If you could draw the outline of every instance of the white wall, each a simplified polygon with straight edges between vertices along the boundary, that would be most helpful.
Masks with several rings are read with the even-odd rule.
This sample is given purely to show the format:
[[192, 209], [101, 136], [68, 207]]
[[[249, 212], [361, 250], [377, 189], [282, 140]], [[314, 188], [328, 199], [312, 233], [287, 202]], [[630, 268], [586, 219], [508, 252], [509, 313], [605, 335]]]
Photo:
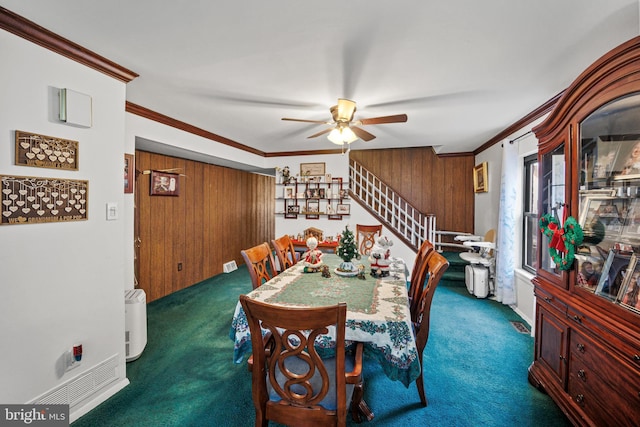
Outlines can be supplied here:
[[[489, 192], [475, 194], [475, 234], [483, 235], [489, 229], [498, 227], [499, 202], [500, 194], [500, 184], [502, 169], [502, 144], [496, 144], [476, 156], [476, 164], [486, 161], [488, 165]], [[515, 258], [516, 262], [515, 271], [516, 304], [512, 308], [528, 323], [533, 327], [533, 321], [535, 317], [535, 306], [534, 289], [531, 281], [533, 275], [522, 269], [520, 264], [521, 256], [521, 245], [516, 243], [516, 251]], [[507, 144], [511, 140], [515, 140], [514, 144], [518, 144], [518, 179], [517, 188], [523, 188], [522, 178], [523, 174], [523, 163], [526, 156], [537, 153], [537, 140], [533, 134], [527, 134], [531, 129], [544, 120], [545, 116], [510, 135], [502, 142]], [[523, 214], [521, 208], [516, 214], [516, 226], [514, 230], [517, 242], [521, 242], [523, 234], [522, 225]], [[520, 190], [516, 206], [522, 206], [522, 193]]]
[[[124, 257], [124, 220], [106, 221], [106, 202], [116, 202], [124, 215], [123, 178], [123, 157], [125, 84], [4, 31], [0, 31], [0, 80], [5, 82], [0, 100], [0, 174], [89, 180], [88, 221], [11, 225], [0, 226], [0, 263], [1, 279], [0, 314], [2, 353], [0, 368], [0, 403], [26, 403], [31, 402], [87, 372], [114, 355], [117, 359], [114, 382], [71, 409], [72, 419], [126, 385], [124, 346], [124, 266], [131, 261]], [[14, 130], [19, 130], [79, 141], [79, 171], [68, 171], [14, 165]], [[93, 128], [82, 128], [66, 125], [56, 119], [57, 88], [69, 88], [91, 96], [93, 103]], [[75, 342], [83, 343], [84, 354], [81, 365], [69, 372], [64, 371], [63, 357]]]

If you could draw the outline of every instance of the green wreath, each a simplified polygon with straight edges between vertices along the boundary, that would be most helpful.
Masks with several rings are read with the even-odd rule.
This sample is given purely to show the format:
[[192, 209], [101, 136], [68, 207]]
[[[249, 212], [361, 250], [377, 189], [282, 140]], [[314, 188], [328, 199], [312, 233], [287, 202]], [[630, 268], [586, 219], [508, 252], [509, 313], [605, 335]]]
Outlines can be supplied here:
[[558, 268], [562, 270], [567, 270], [571, 269], [575, 256], [576, 248], [582, 243], [584, 236], [582, 228], [576, 220], [572, 217], [568, 217], [564, 223], [564, 226], [561, 227], [558, 220], [550, 214], [545, 214], [540, 220], [540, 228], [542, 233], [550, 239], [549, 249], [549, 253]]

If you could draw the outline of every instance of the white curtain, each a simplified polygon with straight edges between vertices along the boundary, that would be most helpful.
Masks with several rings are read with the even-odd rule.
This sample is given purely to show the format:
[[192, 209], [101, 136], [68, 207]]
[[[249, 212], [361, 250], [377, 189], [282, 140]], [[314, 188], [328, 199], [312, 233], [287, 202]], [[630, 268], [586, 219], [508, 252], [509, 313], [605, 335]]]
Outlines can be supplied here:
[[516, 226], [515, 212], [519, 211], [516, 206], [518, 178], [518, 144], [505, 140], [503, 144], [502, 170], [500, 192], [500, 200], [497, 239], [497, 246], [495, 282], [495, 288], [496, 299], [506, 305], [516, 304], [515, 281], [514, 271], [515, 267], [516, 243], [514, 233]]

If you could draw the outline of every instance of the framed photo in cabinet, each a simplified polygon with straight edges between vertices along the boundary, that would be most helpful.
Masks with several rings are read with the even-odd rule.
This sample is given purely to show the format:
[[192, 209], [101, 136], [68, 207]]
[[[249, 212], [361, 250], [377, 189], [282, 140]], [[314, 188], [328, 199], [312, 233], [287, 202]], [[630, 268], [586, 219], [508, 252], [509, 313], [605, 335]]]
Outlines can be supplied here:
[[640, 312], [640, 302], [639, 298], [640, 286], [640, 263], [638, 263], [636, 254], [633, 254], [630, 260], [628, 269], [617, 297], [617, 301], [622, 307], [636, 312]]
[[625, 277], [629, 268], [633, 269], [634, 267], [630, 265], [632, 256], [629, 256], [616, 253], [614, 250], [610, 250], [602, 270], [602, 273], [594, 294], [612, 301], [616, 300]]

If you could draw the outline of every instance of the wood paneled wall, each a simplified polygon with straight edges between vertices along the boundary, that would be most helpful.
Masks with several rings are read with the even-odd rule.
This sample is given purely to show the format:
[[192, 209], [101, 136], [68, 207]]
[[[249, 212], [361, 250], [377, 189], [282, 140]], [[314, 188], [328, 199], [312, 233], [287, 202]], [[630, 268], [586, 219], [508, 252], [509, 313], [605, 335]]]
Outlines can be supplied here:
[[452, 155], [438, 157], [429, 146], [403, 149], [355, 150], [350, 151], [350, 158], [358, 162], [392, 188], [424, 214], [436, 214], [437, 230], [474, 232], [474, 205], [473, 172], [475, 157], [471, 154]]
[[[223, 272], [223, 263], [233, 260], [239, 265], [243, 263], [240, 250], [274, 239], [275, 227], [274, 203], [275, 193], [275, 178], [208, 164], [136, 150], [135, 163], [137, 172], [177, 168], [184, 176], [180, 177], [180, 196], [149, 196], [150, 176], [138, 172], [135, 185], [136, 207], [135, 211], [136, 235], [139, 239], [136, 255], [136, 275], [139, 288], [145, 290], [149, 302]], [[178, 270], [179, 262], [183, 266]]]

